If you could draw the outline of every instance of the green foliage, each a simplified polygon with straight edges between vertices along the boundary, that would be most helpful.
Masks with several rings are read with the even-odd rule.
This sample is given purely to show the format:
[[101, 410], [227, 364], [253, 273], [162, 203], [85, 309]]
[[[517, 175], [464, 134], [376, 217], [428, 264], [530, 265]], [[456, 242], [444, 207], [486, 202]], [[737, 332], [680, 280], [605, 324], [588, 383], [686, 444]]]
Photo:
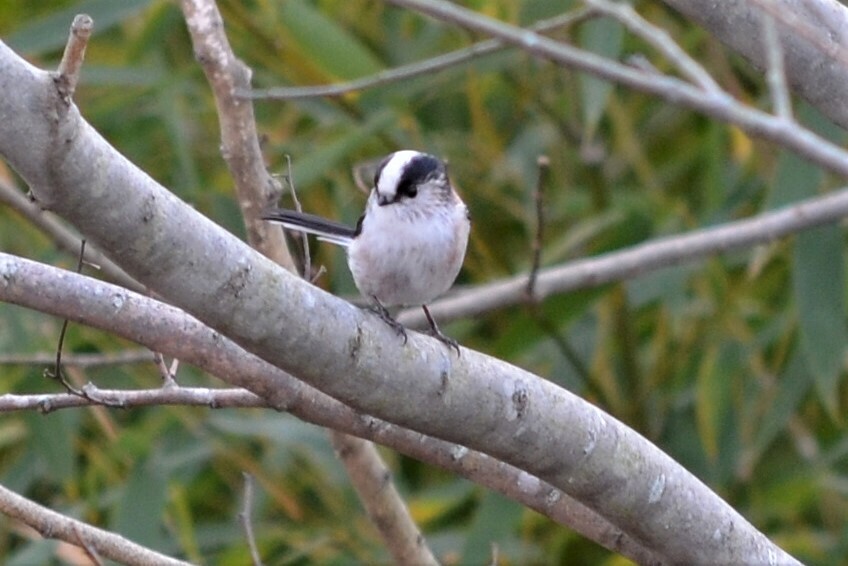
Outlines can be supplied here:
[[[811, 564], [829, 564], [848, 547], [846, 496], [845, 301], [844, 233], [840, 227], [826, 227], [762, 247], [646, 274], [629, 282], [553, 297], [534, 307], [523, 304], [450, 325], [444, 329], [466, 345], [519, 364], [588, 398], [641, 432], [696, 474], [785, 548]], [[750, 215], [798, 200], [833, 186], [820, 172], [796, 157], [755, 142], [736, 130], [660, 101], [565, 70], [509, 50], [421, 78], [332, 99], [255, 103], [270, 170], [285, 174], [288, 154], [304, 209], [354, 222], [365, 198], [352, 187], [351, 166], [400, 147], [415, 147], [450, 158], [451, 174], [470, 206], [475, 225], [460, 285], [474, 285], [527, 271], [534, 234], [536, 159], [543, 152], [552, 162], [545, 194], [544, 265], [551, 265]], [[253, 525], [266, 564], [381, 562], [388, 560], [320, 430], [284, 415], [261, 410], [227, 411], [161, 407], [123, 411], [97, 408], [50, 414], [4, 414], [0, 420], [0, 482], [58, 510], [116, 530], [160, 550], [207, 564], [246, 564], [250, 556], [236, 516], [241, 508], [243, 470], [257, 477]], [[73, 13], [89, 11], [96, 25], [76, 101], [89, 121], [136, 164], [230, 231], [242, 236], [242, 224], [219, 146], [214, 102], [197, 64], [176, 2], [29, 2], [12, 0], [0, 4], [0, 35], [37, 65], [56, 65]], [[233, 48], [254, 70], [255, 86], [306, 85], [354, 78], [467, 45], [467, 33], [369, 0], [251, 2], [219, 1]], [[448, 563], [484, 563], [495, 542], [502, 564], [617, 562], [583, 539], [506, 500], [423, 464], [395, 457], [395, 477], [430, 542]], [[658, 5], [640, 6], [646, 16], [665, 28], [724, 84], [754, 104], [768, 105], [760, 77], [693, 26]], [[55, 346], [60, 320], [0, 304], [0, 352], [46, 352]], [[0, 249], [67, 267], [75, 264], [14, 213], [0, 206]], [[28, 540], [9, 521], [0, 521], [0, 561], [10, 564], [49, 563], [59, 545]], [[594, 22], [570, 33], [575, 41], [605, 54], [653, 53], [609, 22]], [[76, 377], [107, 387], [155, 387], [159, 376], [152, 364], [83, 371]], [[353, 291], [339, 251], [318, 244], [314, 259], [330, 272], [317, 283], [338, 294]], [[4, 393], [56, 390], [37, 367], [2, 367]], [[513, 22], [550, 15], [550, 2], [498, 0], [478, 7]], [[129, 346], [114, 338], [72, 324], [65, 351], [108, 352]], [[177, 379], [184, 384], [221, 385], [191, 368], [181, 367]], [[842, 135], [805, 110], [802, 119], [842, 140]]]

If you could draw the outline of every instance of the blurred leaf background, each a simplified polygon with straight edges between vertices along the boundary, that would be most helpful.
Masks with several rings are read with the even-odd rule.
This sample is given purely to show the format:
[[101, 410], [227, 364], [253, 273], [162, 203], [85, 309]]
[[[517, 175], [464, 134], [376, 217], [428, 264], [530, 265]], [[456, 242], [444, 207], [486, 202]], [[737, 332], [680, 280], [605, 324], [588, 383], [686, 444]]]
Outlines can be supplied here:
[[[537, 308], [518, 306], [449, 325], [446, 330], [464, 344], [520, 365], [586, 397], [648, 437], [708, 484], [788, 551], [810, 564], [848, 563], [848, 442], [845, 438], [845, 238], [842, 228], [832, 225], [767, 246], [654, 272], [626, 283], [550, 298]], [[535, 230], [533, 196], [539, 154], [550, 156], [551, 172], [545, 195], [544, 266], [762, 212], [837, 186], [835, 181], [788, 152], [748, 138], [736, 129], [648, 97], [509, 50], [431, 75], [340, 97], [255, 104], [268, 167], [282, 175], [288, 155], [305, 210], [354, 222], [365, 200], [352, 183], [351, 168], [359, 162], [408, 146], [449, 158], [452, 177], [471, 208], [474, 225], [469, 253], [458, 284], [471, 285], [526, 272]], [[255, 531], [266, 564], [341, 564], [388, 562], [321, 430], [274, 411], [161, 407], [119, 411], [102, 408], [0, 416], [0, 482], [61, 512], [104, 526], [161, 551], [206, 564], [248, 564], [249, 552], [238, 522], [244, 470], [257, 477]], [[86, 118], [120, 151], [175, 193], [240, 237], [244, 232], [226, 168], [220, 156], [215, 109], [176, 3], [162, 0], [6, 1], [0, 4], [0, 37], [36, 65], [55, 69], [74, 13], [90, 13], [96, 26], [76, 100]], [[223, 0], [219, 2], [233, 50], [253, 68], [256, 87], [321, 84], [355, 78], [466, 46], [473, 35], [373, 1]], [[622, 559], [508, 500], [444, 472], [385, 450], [403, 494], [433, 547], [447, 564], [486, 564], [496, 542], [501, 564], [621, 564]], [[657, 3], [638, 3], [644, 15], [667, 30], [733, 94], [758, 107], [769, 107], [761, 76], [702, 31]], [[21, 353], [54, 350], [61, 321], [4, 304], [0, 306], [0, 353]], [[0, 250], [71, 268], [76, 263], [13, 212], [0, 206]], [[610, 57], [645, 54], [662, 71], [668, 64], [609, 21], [592, 21], [558, 35]], [[38, 541], [8, 521], [0, 521], [0, 561], [7, 564], [68, 563], [54, 543]], [[576, 6], [576, 2], [493, 0], [471, 3], [478, 11], [524, 25]], [[156, 387], [160, 378], [152, 364], [91, 369], [71, 377], [106, 387]], [[340, 250], [318, 244], [314, 259], [329, 271], [318, 283], [342, 296], [355, 293]], [[132, 345], [98, 331], [71, 325], [65, 352], [114, 352]], [[56, 391], [39, 367], [3, 366], [3, 392]], [[845, 135], [804, 105], [797, 106], [803, 122], [839, 143]], [[219, 385], [216, 380], [184, 365], [176, 378], [183, 384]]]

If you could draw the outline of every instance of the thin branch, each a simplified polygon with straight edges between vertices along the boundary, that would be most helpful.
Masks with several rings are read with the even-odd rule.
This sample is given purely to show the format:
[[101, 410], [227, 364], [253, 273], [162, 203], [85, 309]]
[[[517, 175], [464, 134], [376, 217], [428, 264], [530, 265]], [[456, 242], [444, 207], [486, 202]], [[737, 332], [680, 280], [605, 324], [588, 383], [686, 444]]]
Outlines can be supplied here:
[[0, 413], [37, 410], [45, 414], [61, 409], [104, 405], [108, 407], [125, 409], [139, 407], [168, 405], [201, 406], [215, 409], [230, 408], [245, 408], [268, 407], [268, 402], [250, 391], [241, 388], [221, 389], [176, 386], [165, 388], [160, 387], [152, 389], [130, 390], [100, 389], [92, 384], [87, 384], [85, 388], [89, 395], [85, 396], [68, 393], [36, 394], [0, 394]]
[[773, 110], [777, 116], [789, 121], [793, 121], [791, 101], [786, 81], [783, 50], [780, 38], [774, 18], [771, 14], [764, 11], [762, 15], [762, 20], [764, 43], [767, 64], [766, 79], [771, 97]]
[[257, 546], [252, 523], [252, 516], [254, 481], [253, 477], [250, 473], [243, 472], [244, 485], [243, 496], [243, 505], [242, 510], [238, 515], [239, 521], [243, 528], [250, 551], [253, 566], [262, 566], [263, 563]]
[[669, 35], [667, 31], [654, 25], [643, 18], [633, 8], [630, 4], [605, 0], [585, 0], [587, 4], [600, 13], [614, 18], [620, 22], [636, 35], [654, 47], [679, 69], [680, 73], [697, 87], [709, 93], [720, 94], [722, 90], [709, 73], [695, 60], [686, 53]]
[[403, 499], [396, 488], [389, 470], [373, 443], [336, 431], [331, 431], [331, 440], [338, 458], [342, 461], [371, 522], [378, 531], [384, 543], [392, 555], [396, 564], [439, 565], [420, 530], [413, 520]]
[[153, 360], [158, 369], [162, 379], [163, 387], [168, 388], [177, 386], [175, 379], [175, 377], [179, 362], [175, 357], [170, 368], [168, 367], [162, 354], [158, 352], [153, 352]]
[[98, 555], [118, 562], [122, 564], [144, 566], [155, 564], [165, 566], [191, 566], [186, 562], [175, 559], [137, 544], [121, 536], [68, 517], [40, 505], [0, 485], [0, 512], [33, 528], [46, 538], [65, 541], [76, 546], [81, 545], [81, 539], [85, 541], [85, 548], [94, 550]]
[[[411, 79], [423, 75], [430, 75], [456, 66], [471, 60], [506, 49], [508, 45], [499, 40], [485, 40], [467, 47], [422, 61], [379, 72], [374, 75], [342, 83], [327, 85], [300, 87], [277, 87], [265, 89], [256, 89], [249, 92], [239, 92], [239, 95], [255, 99], [272, 100], [289, 100], [320, 97], [337, 97], [353, 92]], [[529, 28], [539, 33], [546, 33], [573, 26], [593, 16], [592, 10], [583, 8], [538, 22]]]
[[[111, 402], [105, 399], [95, 399], [91, 398], [92, 392], [88, 384], [80, 388], [75, 387], [64, 375], [62, 368], [62, 358], [64, 341], [69, 324], [69, 318], [65, 318], [62, 324], [57, 344], [54, 368], [52, 372], [48, 369], [44, 370], [43, 375], [60, 383], [68, 393], [81, 397], [94, 400], [98, 404], [120, 407], [120, 405], [112, 405]], [[77, 273], [80, 274], [85, 263], [85, 254], [86, 240], [83, 239], [80, 246], [77, 269]]]
[[81, 13], [75, 17], [72, 23], [69, 36], [55, 79], [59, 91], [66, 103], [71, 101], [78, 83], [87, 44], [93, 28], [94, 22], [90, 16]]
[[78, 526], [74, 524], [73, 529], [77, 539], [77, 544], [83, 549], [90, 560], [97, 566], [102, 566], [103, 562], [97, 551], [90, 542], [86, 539], [84, 534], [80, 530]]
[[[661, 268], [690, 263], [712, 255], [767, 243], [821, 225], [836, 222], [848, 216], [848, 187], [830, 194], [805, 200], [771, 212], [766, 212], [757, 216], [683, 234], [654, 240], [628, 248], [540, 270], [535, 287], [535, 295], [538, 301], [554, 295], [635, 278]], [[430, 304], [431, 313], [440, 320], [450, 320], [471, 317], [496, 309], [521, 303], [525, 297], [527, 275], [520, 275], [460, 291]], [[397, 316], [400, 322], [414, 327], [426, 323], [416, 309], [408, 309]]]
[[[311, 283], [315, 282], [317, 275], [312, 273], [311, 256], [309, 243], [309, 239], [306, 234], [300, 234], [300, 238], [302, 243], [303, 259], [303, 271], [302, 276]], [[292, 198], [293, 203], [297, 212], [303, 212], [297, 193], [292, 166], [291, 156], [286, 154], [287, 170], [287, 180]]]
[[[147, 349], [137, 349], [97, 354], [63, 354], [62, 362], [65, 367], [93, 368], [112, 365], [150, 363], [153, 354]], [[30, 354], [0, 354], [0, 365], [45, 365], [55, 360], [55, 352], [39, 352]]]
[[531, 244], [531, 267], [526, 286], [525, 293], [528, 300], [535, 301], [535, 286], [541, 262], [542, 245], [544, 233], [544, 202], [543, 193], [549, 170], [550, 162], [548, 156], [541, 156], [537, 159], [538, 173], [537, 181], [533, 195], [535, 214], [535, 234]]

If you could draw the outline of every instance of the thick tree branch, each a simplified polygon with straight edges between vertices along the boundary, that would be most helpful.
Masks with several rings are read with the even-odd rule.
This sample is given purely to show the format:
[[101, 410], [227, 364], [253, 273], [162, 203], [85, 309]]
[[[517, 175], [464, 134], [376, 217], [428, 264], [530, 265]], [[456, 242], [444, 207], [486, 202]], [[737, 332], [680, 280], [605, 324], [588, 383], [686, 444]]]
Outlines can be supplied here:
[[[381, 320], [299, 280], [232, 237], [150, 179], [109, 146], [82, 118], [74, 106], [63, 107], [51, 81], [0, 44], [0, 133], [0, 152], [28, 183], [40, 202], [68, 220], [134, 277], [254, 353], [356, 409], [421, 432], [485, 452], [543, 479], [582, 501], [671, 561], [764, 562], [794, 562], [703, 484], [648, 441], [603, 412], [548, 381], [493, 358], [466, 349], [458, 360], [435, 340], [411, 333], [406, 347]], [[0, 268], [0, 285], [17, 282], [15, 273]]]
[[[599, 543], [640, 563], [659, 563], [659, 558], [595, 513], [539, 479], [478, 452], [416, 433], [359, 413], [310, 387], [248, 353], [180, 310], [113, 285], [31, 261], [0, 253], [0, 299], [105, 330], [196, 366], [234, 385], [253, 390], [264, 405], [287, 411], [302, 420], [380, 443], [407, 455], [447, 469], [504, 494]], [[197, 389], [168, 394], [164, 388], [129, 393], [92, 389], [121, 406], [183, 400], [190, 404], [213, 404], [217, 402], [254, 403], [247, 391], [239, 402], [239, 394]], [[73, 406], [94, 405], [94, 401], [64, 394], [26, 396], [12, 395], [1, 397], [8, 411], [20, 408], [50, 410]]]
[[723, 0], [707, 2], [700, 0], [663, 0], [669, 5], [705, 28], [713, 35], [763, 70], [768, 69], [768, 54], [763, 44], [762, 23], [764, 10], [773, 15], [784, 54], [787, 79], [793, 90], [842, 127], [848, 129], [848, 105], [844, 104], [848, 94], [848, 8], [834, 0], [759, 0], [755, 1]]
[[[52, 215], [43, 211], [16, 188], [0, 179], [0, 202], [5, 203], [24, 217], [46, 234], [61, 249], [74, 256], [78, 255], [81, 244], [81, 238]], [[128, 275], [113, 262], [98, 251], [89, 246], [86, 252], [86, 260], [98, 266], [105, 276], [111, 280], [129, 289], [139, 292], [145, 292], [144, 288]]]

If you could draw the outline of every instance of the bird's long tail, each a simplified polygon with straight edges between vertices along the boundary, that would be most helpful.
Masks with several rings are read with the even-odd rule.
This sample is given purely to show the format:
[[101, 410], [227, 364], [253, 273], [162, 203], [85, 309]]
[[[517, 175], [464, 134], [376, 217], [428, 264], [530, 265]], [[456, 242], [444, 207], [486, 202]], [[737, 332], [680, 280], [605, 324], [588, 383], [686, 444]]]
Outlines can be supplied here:
[[265, 212], [261, 217], [265, 220], [281, 224], [287, 229], [300, 232], [316, 235], [318, 239], [342, 246], [349, 246], [355, 236], [355, 230], [349, 226], [314, 215], [285, 209], [272, 209]]

